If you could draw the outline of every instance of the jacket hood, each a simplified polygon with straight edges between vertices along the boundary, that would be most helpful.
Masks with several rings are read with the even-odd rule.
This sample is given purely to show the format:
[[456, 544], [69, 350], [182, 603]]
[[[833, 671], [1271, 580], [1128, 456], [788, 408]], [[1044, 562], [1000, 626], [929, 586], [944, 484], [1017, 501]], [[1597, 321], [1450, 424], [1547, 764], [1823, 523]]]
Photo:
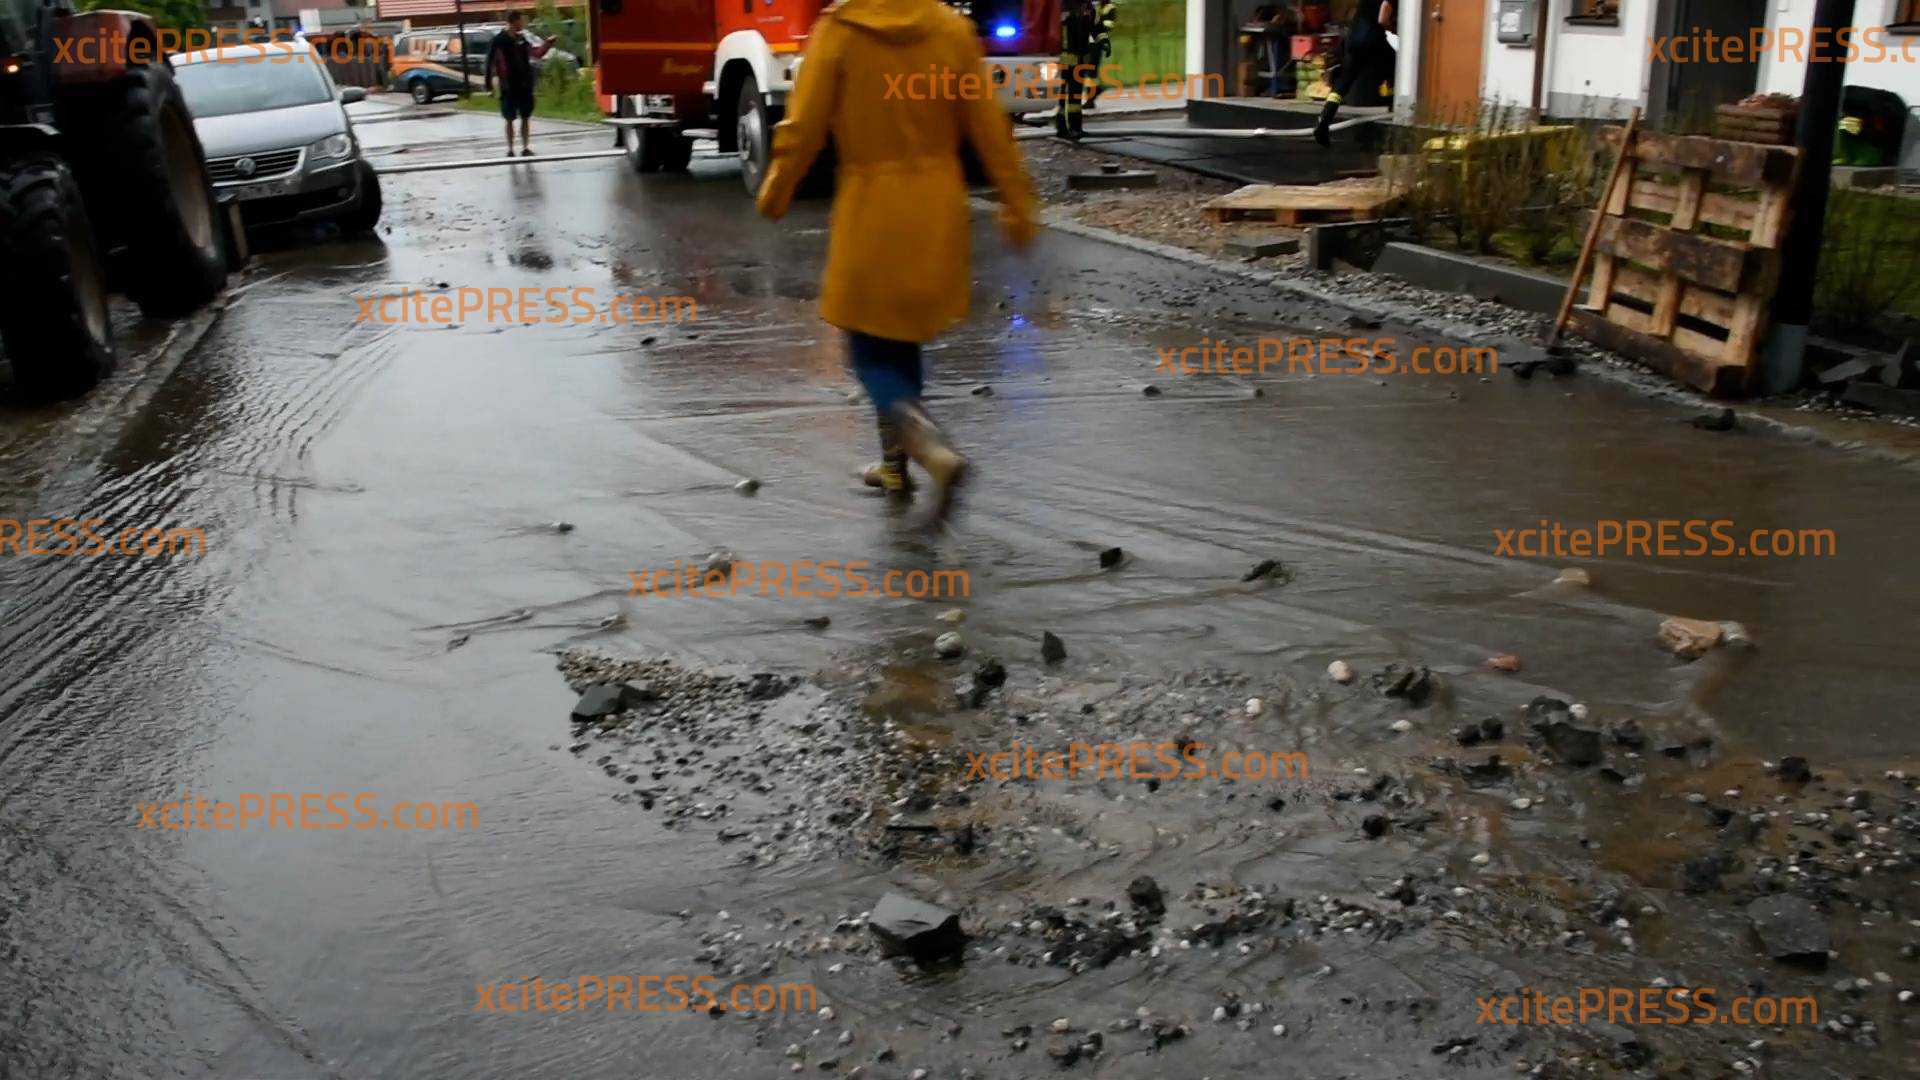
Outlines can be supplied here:
[[872, 34], [891, 44], [903, 44], [923, 40], [934, 33], [944, 12], [937, 0], [840, 0], [831, 8], [838, 21]]

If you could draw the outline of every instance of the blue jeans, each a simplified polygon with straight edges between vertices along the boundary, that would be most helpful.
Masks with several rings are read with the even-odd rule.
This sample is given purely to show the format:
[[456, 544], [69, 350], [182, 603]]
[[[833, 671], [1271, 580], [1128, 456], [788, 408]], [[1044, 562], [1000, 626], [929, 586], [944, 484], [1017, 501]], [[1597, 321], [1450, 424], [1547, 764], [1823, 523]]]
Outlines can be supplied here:
[[900, 401], [917, 401], [923, 394], [923, 373], [919, 343], [897, 341], [849, 331], [850, 365], [871, 400], [879, 419], [890, 420], [894, 409]]

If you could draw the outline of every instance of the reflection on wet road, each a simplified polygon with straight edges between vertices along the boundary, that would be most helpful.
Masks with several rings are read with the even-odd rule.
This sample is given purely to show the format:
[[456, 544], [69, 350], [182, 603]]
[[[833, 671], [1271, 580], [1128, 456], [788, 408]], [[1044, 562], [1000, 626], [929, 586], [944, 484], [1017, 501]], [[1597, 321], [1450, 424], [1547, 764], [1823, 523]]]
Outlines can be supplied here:
[[[622, 786], [560, 752], [568, 704], [551, 653], [574, 644], [745, 670], [813, 671], [925, 647], [957, 604], [976, 651], [1032, 660], [1042, 628], [1066, 637], [1081, 671], [1316, 670], [1338, 656], [1366, 669], [1410, 658], [1516, 704], [1541, 693], [1671, 718], [1673, 730], [1838, 762], [1912, 761], [1920, 744], [1912, 726], [1914, 574], [1901, 573], [1920, 515], [1911, 476], [1845, 455], [1746, 433], [1715, 436], [1604, 382], [1156, 374], [1159, 348], [1343, 328], [1342, 315], [1092, 241], [1051, 234], [1027, 261], [1007, 255], [977, 217], [974, 316], [933, 350], [933, 408], [976, 456], [981, 478], [960, 527], [940, 539], [904, 531], [853, 477], [873, 451], [870, 421], [812, 304], [827, 219], [816, 204], [776, 226], [756, 218], [726, 162], [700, 162], [693, 175], [638, 177], [615, 161], [389, 177], [380, 239], [271, 250], [198, 350], [152, 386], [130, 369], [88, 402], [0, 417], [0, 517], [67, 516], [204, 529], [202, 558], [0, 558], [0, 981], [12, 988], [0, 1027], [25, 1076], [772, 1076], [777, 1053], [695, 1017], [476, 1014], [472, 986], [545, 973], [673, 974], [693, 952], [680, 909], [744, 908], [786, 892], [868, 897], [880, 889], [843, 868], [750, 877], [725, 853], [609, 800]], [[1494, 530], [1605, 518], [1698, 518], [1835, 531], [1839, 558], [1790, 560], [1588, 559], [1592, 589], [1550, 586], [1559, 564], [1494, 556]], [[967, 600], [630, 597], [628, 574], [727, 548], [750, 560], [868, 559], [876, 569], [966, 569]], [[473, 801], [479, 829], [397, 832], [138, 830], [136, 803], [245, 793], [376, 792], [382, 800]], [[692, 296], [698, 317], [653, 323], [378, 325], [356, 322], [355, 296], [468, 287]], [[1761, 649], [1679, 667], [1651, 641], [1664, 613], [1743, 621]], [[493, 123], [462, 117], [380, 125], [377, 140], [488, 137]], [[1236, 588], [1241, 571], [1272, 557], [1297, 574], [1285, 589]], [[1501, 651], [1525, 657], [1517, 678], [1475, 672]], [[1094, 554], [1117, 544], [1130, 559], [1101, 573]]]

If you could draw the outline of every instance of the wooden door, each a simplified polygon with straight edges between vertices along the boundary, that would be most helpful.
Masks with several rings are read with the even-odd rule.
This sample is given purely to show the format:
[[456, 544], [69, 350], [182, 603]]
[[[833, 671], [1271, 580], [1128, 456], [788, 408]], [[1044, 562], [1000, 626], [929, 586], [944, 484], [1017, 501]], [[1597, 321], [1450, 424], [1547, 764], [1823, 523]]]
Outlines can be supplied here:
[[[1422, 26], [1418, 108], [1427, 113], [1463, 121], [1473, 118], [1481, 98], [1482, 67], [1488, 0], [1418, 0]], [[1407, 5], [1409, 15], [1415, 4], [1411, 0]]]

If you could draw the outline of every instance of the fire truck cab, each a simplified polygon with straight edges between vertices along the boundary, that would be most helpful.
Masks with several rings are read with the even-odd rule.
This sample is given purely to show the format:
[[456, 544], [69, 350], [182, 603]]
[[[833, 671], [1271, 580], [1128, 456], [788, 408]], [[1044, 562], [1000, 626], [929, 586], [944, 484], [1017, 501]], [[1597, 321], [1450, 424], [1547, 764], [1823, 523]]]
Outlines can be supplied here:
[[[808, 32], [826, 0], [596, 0], [589, 6], [595, 79], [603, 110], [619, 128], [619, 140], [641, 172], [686, 170], [696, 136], [714, 137], [721, 152], [738, 154], [748, 192], [757, 193], [770, 159], [772, 128], [781, 118], [799, 66]], [[1040, 111], [1053, 107], [1045, 88], [1058, 44], [1058, 0], [947, 0], [978, 25], [1000, 99], [1010, 112]]]

